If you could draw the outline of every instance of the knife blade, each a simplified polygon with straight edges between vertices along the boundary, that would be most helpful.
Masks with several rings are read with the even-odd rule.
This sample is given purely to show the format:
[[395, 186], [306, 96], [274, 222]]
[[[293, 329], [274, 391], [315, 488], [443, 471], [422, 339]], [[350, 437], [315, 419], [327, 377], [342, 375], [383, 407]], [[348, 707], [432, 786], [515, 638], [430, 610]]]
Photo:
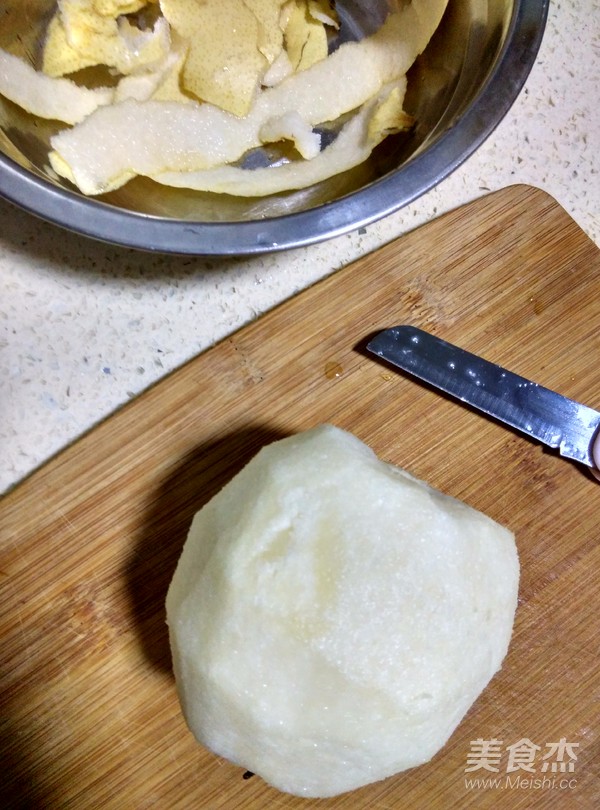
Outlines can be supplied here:
[[414, 326], [400, 325], [382, 331], [369, 341], [367, 348], [372, 353], [405, 371], [550, 447], [558, 449], [561, 455], [595, 468], [592, 452], [595, 437], [600, 428], [600, 412], [577, 402], [458, 347]]

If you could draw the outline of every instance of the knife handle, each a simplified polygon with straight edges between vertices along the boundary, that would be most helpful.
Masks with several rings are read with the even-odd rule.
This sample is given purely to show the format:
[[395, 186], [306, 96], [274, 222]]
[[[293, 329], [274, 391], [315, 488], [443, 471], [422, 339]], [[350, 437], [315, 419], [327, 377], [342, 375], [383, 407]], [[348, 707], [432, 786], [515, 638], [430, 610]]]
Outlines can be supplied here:
[[598, 430], [594, 439], [594, 443], [592, 446], [592, 457], [594, 460], [595, 467], [590, 467], [591, 474], [600, 481], [600, 430]]
[[593, 476], [600, 482], [600, 430], [596, 435], [593, 446], [592, 450], [592, 454], [595, 465], [595, 468], [590, 468]]

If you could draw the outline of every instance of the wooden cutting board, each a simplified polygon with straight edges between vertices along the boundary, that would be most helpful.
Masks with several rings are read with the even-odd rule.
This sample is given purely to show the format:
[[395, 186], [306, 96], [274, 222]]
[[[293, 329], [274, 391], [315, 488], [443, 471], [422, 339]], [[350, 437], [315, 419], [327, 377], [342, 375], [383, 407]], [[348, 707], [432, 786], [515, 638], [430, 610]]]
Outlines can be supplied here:
[[[2, 663], [2, 801], [8, 807], [85, 808], [317, 808], [598, 808], [600, 802], [600, 488], [582, 468], [376, 362], [362, 347], [372, 331], [408, 321], [592, 406], [600, 407], [600, 252], [555, 201], [539, 190], [519, 185], [491, 195], [424, 226], [325, 279], [185, 365], [74, 444], [5, 497], [0, 506], [0, 608]], [[163, 601], [193, 513], [266, 442], [327, 421], [354, 432], [380, 455], [508, 525], [516, 534], [522, 567], [519, 607], [512, 644], [504, 665], [442, 751], [430, 763], [364, 789], [329, 800], [311, 801], [284, 795], [196, 745], [181, 717], [172, 677]], [[497, 772], [478, 767], [476, 740], [495, 744], [502, 757], [489, 763]], [[494, 777], [499, 783], [467, 782]]]

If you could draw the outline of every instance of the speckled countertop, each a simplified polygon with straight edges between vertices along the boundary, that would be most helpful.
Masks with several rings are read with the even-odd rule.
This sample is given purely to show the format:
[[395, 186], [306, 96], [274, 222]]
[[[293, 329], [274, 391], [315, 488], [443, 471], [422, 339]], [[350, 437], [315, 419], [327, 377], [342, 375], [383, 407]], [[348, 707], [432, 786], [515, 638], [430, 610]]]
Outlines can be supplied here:
[[547, 28], [534, 69], [510, 113], [484, 145], [460, 169], [418, 201], [360, 233], [354, 233], [311, 247], [252, 258], [215, 260], [150, 255], [103, 245], [49, 226], [0, 200], [0, 492], [6, 491], [34, 469], [154, 381], [268, 309], [349, 262], [446, 211], [491, 191], [515, 183], [526, 183], [547, 190], [600, 246], [600, 3], [596, 0], [552, 0]]

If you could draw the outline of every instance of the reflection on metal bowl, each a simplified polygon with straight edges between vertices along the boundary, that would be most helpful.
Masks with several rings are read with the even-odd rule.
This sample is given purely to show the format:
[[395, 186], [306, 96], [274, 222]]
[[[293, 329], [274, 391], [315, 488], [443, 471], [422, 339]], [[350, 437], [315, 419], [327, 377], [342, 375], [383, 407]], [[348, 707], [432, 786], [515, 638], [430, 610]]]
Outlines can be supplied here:
[[[417, 121], [409, 132], [386, 139], [363, 165], [306, 189], [254, 199], [164, 187], [146, 178], [136, 178], [119, 189], [98, 197], [86, 198], [67, 181], [58, 180], [48, 168], [49, 141], [58, 124], [33, 117], [0, 96], [0, 194], [17, 205], [53, 223], [103, 241], [152, 251], [201, 255], [244, 255], [307, 245], [354, 230], [387, 215], [413, 201], [447, 176], [483, 142], [510, 109], [532, 66], [544, 31], [548, 0], [450, 0], [446, 13], [430, 44], [410, 70], [405, 108]], [[42, 35], [55, 4], [52, 0], [7, 0], [0, 22], [0, 45], [37, 66]], [[386, 0], [368, 4], [357, 0], [337, 3], [344, 35], [360, 39], [384, 20]]]

